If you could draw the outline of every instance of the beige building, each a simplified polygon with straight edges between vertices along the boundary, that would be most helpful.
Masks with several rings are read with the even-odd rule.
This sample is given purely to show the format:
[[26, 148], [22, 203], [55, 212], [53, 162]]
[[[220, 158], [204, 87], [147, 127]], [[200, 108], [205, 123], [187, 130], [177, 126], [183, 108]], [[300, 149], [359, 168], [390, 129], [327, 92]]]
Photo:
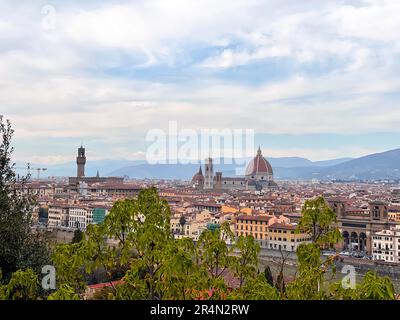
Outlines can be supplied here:
[[259, 242], [262, 248], [267, 248], [275, 250], [291, 251], [295, 251], [300, 243], [307, 243], [311, 241], [310, 236], [306, 234], [295, 232], [296, 226], [290, 223], [289, 219], [282, 216], [278, 217], [272, 216], [255, 216], [243, 215], [236, 218], [236, 236], [246, 236], [251, 235]]
[[50, 229], [56, 228], [62, 226], [62, 208], [58, 206], [49, 206], [48, 211], [48, 223], [47, 228]]

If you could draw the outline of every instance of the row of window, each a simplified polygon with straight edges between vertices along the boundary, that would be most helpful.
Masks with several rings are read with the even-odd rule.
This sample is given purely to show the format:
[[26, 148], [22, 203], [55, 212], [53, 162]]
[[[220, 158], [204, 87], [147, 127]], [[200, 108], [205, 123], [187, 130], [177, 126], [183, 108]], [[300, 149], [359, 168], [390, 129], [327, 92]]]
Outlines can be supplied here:
[[375, 240], [380, 240], [391, 241], [393, 240], [389, 237], [375, 236], [373, 236], [374, 241]]
[[[374, 255], [374, 259], [377, 260], [393, 261], [395, 260], [393, 256], [388, 257], [390, 256], [388, 256]], [[400, 262], [400, 256], [398, 259], [398, 262]]]
[[[390, 249], [388, 248], [393, 249], [393, 245], [391, 244], [389, 245], [387, 244], [384, 246], [379, 243], [380, 244], [374, 243], [373, 247], [376, 248], [380, 249], [384, 249], [388, 250]], [[400, 245], [398, 245], [398, 249], [400, 252]]]
[[[246, 236], [250, 235], [254, 237], [255, 239], [260, 240], [266, 239], [268, 238], [263, 236], [265, 235], [261, 233], [255, 233], [253, 234], [249, 232], [242, 231], [240, 232], [241, 233], [237, 232], [237, 235]], [[270, 241], [274, 240], [275, 241], [289, 241], [287, 238], [275, 237], [270, 236], [269, 239]], [[309, 238], [297, 238], [295, 239], [290, 239], [291, 242], [299, 242], [308, 241], [311, 239]]]
[[[268, 230], [269, 229], [270, 231], [271, 232], [280, 233], [284, 233], [284, 234], [288, 233], [292, 234], [296, 233], [293, 230], [289, 232], [290, 231], [279, 229], [270, 229], [267, 226], [263, 228], [266, 233]], [[241, 224], [240, 226], [239, 224], [239, 230], [247, 230], [253, 231], [253, 226], [249, 225], [251, 226]], [[258, 231], [262, 232], [263, 230], [262, 226], [254, 226], [254, 231]]]
[[393, 255], [393, 252], [389, 251], [384, 251], [384, 252], [380, 250], [373, 250], [373, 253], [376, 253], [389, 255]]

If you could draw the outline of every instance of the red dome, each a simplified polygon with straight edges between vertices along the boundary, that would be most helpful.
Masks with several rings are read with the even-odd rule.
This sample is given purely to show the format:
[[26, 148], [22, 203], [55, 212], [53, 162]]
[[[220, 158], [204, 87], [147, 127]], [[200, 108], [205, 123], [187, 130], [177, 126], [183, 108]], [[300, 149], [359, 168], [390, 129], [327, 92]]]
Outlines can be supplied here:
[[204, 183], [204, 176], [203, 176], [201, 167], [200, 166], [199, 172], [194, 175], [192, 179], [192, 183], [196, 183], [200, 184]]
[[259, 147], [256, 157], [252, 160], [250, 162], [247, 167], [246, 172], [246, 176], [263, 175], [273, 175], [273, 172], [272, 167], [268, 161], [262, 156], [261, 150]]

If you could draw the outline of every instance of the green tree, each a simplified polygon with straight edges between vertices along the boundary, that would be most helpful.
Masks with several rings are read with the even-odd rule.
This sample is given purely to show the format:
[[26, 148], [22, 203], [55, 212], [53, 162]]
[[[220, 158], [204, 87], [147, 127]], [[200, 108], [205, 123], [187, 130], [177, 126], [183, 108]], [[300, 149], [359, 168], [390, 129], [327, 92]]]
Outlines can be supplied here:
[[299, 222], [297, 231], [309, 234], [313, 243], [317, 243], [321, 245], [326, 245], [331, 246], [339, 242], [341, 236], [336, 223], [336, 215], [326, 202], [322, 196], [310, 200], [306, 200], [302, 209], [302, 216]]
[[293, 282], [286, 285], [286, 297], [290, 299], [301, 300], [307, 300], [324, 299], [326, 294], [321, 290], [323, 281], [324, 274], [326, 270], [325, 264], [321, 260], [320, 247], [314, 243], [308, 244], [303, 244], [305, 243], [299, 245], [297, 249], [298, 267], [298, 274]]
[[361, 299], [376, 300], [391, 300], [395, 299], [395, 292], [394, 287], [391, 281], [388, 277], [379, 277], [375, 272], [369, 271], [364, 277], [364, 281], [360, 288], [360, 295]]
[[76, 229], [74, 232], [74, 233], [71, 243], [78, 243], [83, 240], [84, 236], [83, 232], [79, 229]]
[[253, 300], [279, 300], [280, 296], [278, 290], [274, 287], [269, 284], [263, 275], [261, 274], [256, 277], [248, 279], [239, 294], [230, 294], [230, 298], [236, 299]]
[[[141, 190], [137, 199], [132, 199], [128, 206], [130, 210], [125, 206], [117, 206], [113, 213], [114, 215], [118, 215], [118, 210], [121, 210], [126, 219], [131, 230], [124, 235], [119, 237], [125, 240], [124, 250], [133, 249], [137, 251], [137, 257], [132, 261], [131, 266], [124, 278], [126, 285], [120, 289], [126, 291], [129, 286], [137, 292], [130, 296], [153, 300], [162, 298], [163, 292], [159, 290], [162, 281], [163, 267], [167, 258], [166, 254], [166, 250], [172, 240], [170, 229], [170, 209], [166, 200], [159, 198], [156, 188]], [[114, 234], [122, 233], [115, 229]], [[126, 222], [122, 225], [126, 226]]]
[[83, 243], [86, 249], [86, 252], [88, 259], [85, 264], [88, 273], [92, 273], [101, 268], [105, 273], [106, 277], [108, 281], [111, 285], [111, 289], [115, 294], [116, 290], [113, 284], [114, 276], [114, 272], [121, 269], [128, 269], [127, 265], [121, 266], [120, 261], [120, 256], [115, 248], [111, 246], [107, 243], [107, 238], [104, 233], [104, 225], [89, 225], [87, 229], [85, 241]]
[[330, 294], [332, 299], [341, 300], [395, 300], [395, 292], [394, 287], [391, 281], [388, 277], [379, 277], [375, 272], [369, 271], [365, 275], [362, 283], [357, 285], [355, 288], [344, 288], [341, 282], [333, 283], [330, 287]]
[[15, 165], [11, 162], [11, 158], [13, 151], [11, 144], [11, 140], [14, 132], [9, 121], [0, 116], [0, 219], [0, 269], [3, 275], [3, 281], [6, 282], [11, 278], [12, 273], [21, 268], [24, 269], [30, 268], [39, 273], [43, 265], [48, 264], [50, 259], [48, 247], [41, 234], [33, 232], [31, 228], [32, 221], [31, 216], [35, 202], [33, 197], [27, 195], [27, 182], [29, 176], [18, 180], [14, 170]]
[[194, 298], [198, 296], [200, 291], [201, 292], [208, 289], [208, 275], [206, 270], [196, 263], [197, 249], [191, 238], [185, 238], [174, 241], [171, 241], [166, 251], [167, 258], [162, 269], [163, 276], [160, 285], [160, 289], [163, 293], [163, 299], [180, 299], [185, 300]]
[[179, 223], [181, 227], [181, 231], [183, 235], [184, 233], [184, 227], [186, 223], [186, 219], [184, 215], [181, 215], [179, 222]]
[[226, 269], [233, 266], [234, 260], [232, 256], [234, 247], [228, 248], [226, 240], [231, 240], [235, 237], [230, 229], [228, 222], [223, 224], [214, 230], [204, 230], [199, 238], [198, 245], [200, 262], [207, 270], [213, 279], [220, 277]]
[[57, 271], [57, 285], [60, 286], [65, 285], [71, 287], [77, 293], [83, 293], [86, 287], [86, 278], [85, 280], [86, 271], [90, 271], [90, 267], [86, 265], [90, 259], [86, 244], [84, 241], [73, 244], [61, 244], [57, 245], [53, 252], [52, 259], [54, 265]]
[[75, 293], [74, 289], [67, 284], [62, 284], [57, 290], [49, 295], [47, 299], [50, 300], [80, 300], [79, 294]]
[[264, 270], [264, 276], [266, 280], [269, 285], [274, 286], [273, 276], [272, 273], [271, 268], [267, 265]]
[[252, 236], [248, 236], [244, 237], [243, 236], [239, 236], [235, 244], [235, 249], [239, 251], [239, 256], [234, 259], [234, 268], [235, 274], [239, 279], [239, 288], [242, 288], [242, 286], [247, 279], [255, 277], [258, 269], [258, 255], [260, 251], [260, 245], [256, 242]]
[[34, 300], [38, 298], [39, 286], [39, 282], [37, 274], [31, 269], [24, 270], [19, 270], [13, 273], [9, 282], [7, 285], [2, 285], [0, 289], [0, 298], [3, 300]]

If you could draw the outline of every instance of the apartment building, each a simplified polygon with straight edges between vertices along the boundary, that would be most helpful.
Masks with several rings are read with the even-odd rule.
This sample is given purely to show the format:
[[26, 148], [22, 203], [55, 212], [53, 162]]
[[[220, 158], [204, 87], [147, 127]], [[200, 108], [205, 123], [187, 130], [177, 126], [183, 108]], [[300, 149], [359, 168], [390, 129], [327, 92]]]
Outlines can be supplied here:
[[372, 235], [372, 256], [374, 260], [382, 260], [388, 262], [393, 262], [400, 263], [400, 225], [396, 225], [396, 226], [388, 230], [384, 230], [376, 232]]
[[278, 217], [272, 216], [255, 216], [243, 215], [236, 218], [236, 236], [246, 236], [251, 235], [257, 240], [262, 248], [268, 248], [273, 250], [296, 251], [299, 244], [311, 242], [310, 235], [295, 232], [296, 226], [290, 223], [289, 219], [282, 216]]
[[74, 205], [69, 207], [69, 225], [67, 225], [71, 228], [78, 228], [82, 230], [86, 230], [88, 216], [90, 216], [90, 212], [89, 214], [88, 211], [92, 211], [85, 206], [78, 205]]

